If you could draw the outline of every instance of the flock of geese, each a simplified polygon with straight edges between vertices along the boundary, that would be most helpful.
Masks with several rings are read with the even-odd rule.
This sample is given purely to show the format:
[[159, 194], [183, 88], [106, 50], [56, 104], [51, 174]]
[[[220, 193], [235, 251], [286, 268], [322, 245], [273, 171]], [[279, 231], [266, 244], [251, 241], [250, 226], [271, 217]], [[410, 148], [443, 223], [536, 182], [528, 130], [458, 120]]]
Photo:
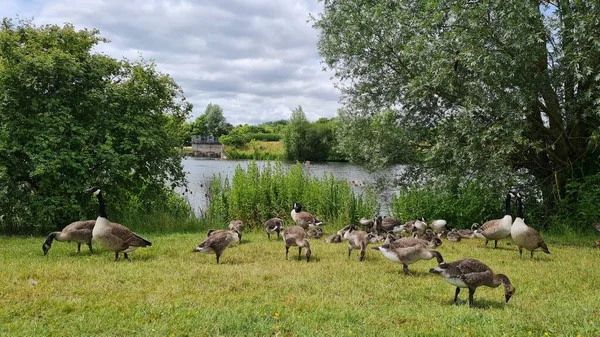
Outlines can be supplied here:
[[[475, 224], [469, 229], [446, 229], [446, 220], [434, 220], [429, 227], [423, 220], [416, 220], [403, 223], [391, 217], [378, 217], [374, 219], [361, 219], [358, 226], [352, 225], [346, 226], [324, 240], [328, 243], [337, 243], [347, 240], [349, 258], [354, 250], [360, 250], [359, 260], [363, 262], [368, 244], [383, 242], [383, 244], [372, 249], [377, 250], [390, 261], [403, 264], [403, 273], [411, 276], [408, 266], [419, 261], [436, 258], [438, 266], [429, 270], [430, 273], [439, 275], [456, 288], [454, 302], [458, 303], [458, 296], [461, 288], [467, 288], [469, 292], [469, 305], [473, 306], [473, 296], [477, 287], [484, 286], [495, 288], [503, 284], [506, 303], [516, 291], [507, 275], [494, 273], [488, 266], [479, 260], [467, 258], [448, 263], [445, 262], [440, 252], [434, 249], [442, 244], [442, 238], [454, 241], [479, 237], [485, 240], [485, 244], [492, 240], [496, 249], [498, 240], [506, 239], [510, 236], [518, 247], [521, 258], [523, 249], [529, 250], [531, 259], [535, 250], [541, 250], [550, 255], [547, 245], [538, 232], [526, 224], [523, 214], [522, 196], [516, 191], [511, 189], [506, 196], [505, 214], [503, 218], [488, 221], [481, 225]], [[45, 256], [50, 250], [53, 240], [77, 243], [77, 252], [80, 252], [81, 244], [86, 243], [92, 253], [92, 239], [101, 244], [104, 248], [115, 252], [115, 262], [121, 252], [126, 260], [129, 253], [140, 247], [152, 246], [151, 242], [141, 237], [122, 225], [108, 220], [104, 200], [100, 188], [94, 187], [86, 190], [98, 198], [99, 212], [97, 220], [80, 221], [74, 222], [67, 226], [60, 232], [53, 232], [48, 235], [42, 247]], [[310, 261], [311, 254], [310, 239], [321, 238], [324, 223], [311, 214], [302, 210], [302, 204], [294, 203], [290, 216], [296, 225], [284, 228], [284, 220], [280, 218], [271, 218], [263, 224], [269, 240], [275, 232], [278, 238], [282, 237], [285, 244], [286, 260], [291, 246], [298, 247], [298, 261], [304, 248], [306, 261]], [[214, 253], [218, 264], [224, 249], [237, 245], [241, 240], [244, 225], [242, 221], [235, 220], [230, 222], [227, 229], [209, 230], [206, 239], [195, 248], [193, 252]], [[510, 211], [512, 198], [515, 198], [518, 209], [517, 216], [513, 222]], [[594, 226], [600, 231], [600, 222]]]

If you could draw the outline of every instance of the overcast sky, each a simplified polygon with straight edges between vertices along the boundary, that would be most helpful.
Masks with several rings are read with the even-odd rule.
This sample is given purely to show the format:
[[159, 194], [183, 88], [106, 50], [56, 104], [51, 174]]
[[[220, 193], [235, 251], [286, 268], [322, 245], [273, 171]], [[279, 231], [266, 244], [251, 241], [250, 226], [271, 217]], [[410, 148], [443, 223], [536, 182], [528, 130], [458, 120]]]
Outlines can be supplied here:
[[208, 103], [212, 102], [220, 105], [228, 122], [235, 124], [253, 124], [289, 118], [292, 109], [301, 105], [309, 120], [313, 121], [321, 117], [332, 117], [337, 114], [339, 92], [333, 87], [332, 73], [323, 72], [316, 46], [317, 32], [308, 21], [309, 14], [317, 15], [322, 9], [322, 4], [314, 0], [193, 0], [186, 1], [120, 0], [0, 0], [0, 17], [12, 17], [33, 18], [35, 25], [73, 23], [77, 29], [96, 28], [112, 42], [100, 46], [98, 50], [116, 58], [126, 57], [133, 61], [141, 55], [147, 59], [155, 59], [161, 72], [170, 74], [183, 89], [188, 100], [195, 104], [192, 119], [203, 113]]

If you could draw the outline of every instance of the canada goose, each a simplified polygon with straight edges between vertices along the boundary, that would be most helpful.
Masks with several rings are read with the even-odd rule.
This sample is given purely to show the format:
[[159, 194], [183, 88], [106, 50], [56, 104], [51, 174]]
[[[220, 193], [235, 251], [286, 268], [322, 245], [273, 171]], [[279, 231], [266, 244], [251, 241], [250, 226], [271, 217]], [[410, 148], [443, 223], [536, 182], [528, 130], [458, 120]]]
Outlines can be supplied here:
[[524, 220], [522, 200], [519, 194], [517, 198], [518, 211], [517, 216], [512, 225], [510, 233], [513, 240], [519, 249], [520, 258], [522, 255], [522, 250], [524, 248], [530, 251], [530, 258], [533, 258], [534, 250], [539, 249], [550, 255], [550, 253], [547, 246], [538, 232], [533, 228], [526, 225]]
[[241, 239], [241, 234], [236, 230], [215, 230], [213, 231], [209, 231], [208, 236], [205, 241], [201, 242], [198, 246], [193, 252], [214, 253], [216, 254], [216, 259], [218, 265], [219, 261], [221, 255], [226, 248], [236, 245]]
[[65, 227], [64, 227], [62, 231], [51, 232], [47, 237], [42, 247], [44, 255], [46, 256], [52, 245], [53, 240], [64, 242], [70, 242], [72, 241], [77, 243], [77, 253], [81, 252], [80, 251], [81, 244], [84, 243], [88, 245], [90, 252], [93, 252], [92, 247], [92, 231], [96, 221], [94, 220], [88, 220], [86, 221], [79, 221], [73, 222]]
[[302, 204], [295, 202], [293, 208], [291, 212], [291, 216], [296, 225], [300, 226], [306, 230], [310, 227], [322, 226], [326, 224], [319, 220], [311, 214], [307, 212], [302, 212]]
[[477, 287], [484, 286], [495, 288], [502, 284], [504, 286], [506, 303], [515, 292], [515, 288], [511, 283], [507, 276], [503, 274], [494, 274], [490, 268], [480, 261], [475, 259], [463, 259], [455, 262], [440, 264], [438, 267], [430, 269], [429, 273], [437, 274], [443, 277], [449, 283], [456, 286], [454, 301], [455, 305], [458, 301], [458, 296], [461, 288], [469, 288], [469, 305], [473, 307], [473, 296]]
[[309, 243], [307, 234], [303, 227], [299, 226], [292, 226], [285, 229], [282, 235], [285, 242], [286, 252], [286, 260], [288, 260], [288, 254], [290, 246], [299, 246], [298, 257], [299, 261], [301, 257], [301, 251], [304, 246], [306, 254], [306, 261], [309, 262], [311, 254], [310, 244]]
[[359, 223], [362, 229], [366, 231], [370, 231], [373, 230], [373, 225], [374, 227], [375, 222], [373, 219], [361, 218], [359, 221]]
[[376, 232], [380, 234], [382, 233], [386, 233], [390, 231], [399, 232], [404, 230], [404, 227], [400, 221], [394, 218], [378, 216], [375, 221], [374, 227]]
[[596, 230], [600, 231], [600, 222], [596, 222], [598, 223], [593, 224], [593, 226]]
[[306, 230], [308, 238], [321, 238], [323, 234], [323, 230], [320, 228], [314, 227], [312, 227], [307, 230]]
[[448, 241], [455, 242], [459, 242], [461, 239], [462, 238], [458, 231], [459, 230], [453, 229], [447, 235], [447, 236]]
[[385, 244], [390, 244], [395, 247], [405, 248], [414, 246], [421, 245], [429, 249], [434, 249], [440, 246], [442, 243], [441, 239], [436, 236], [429, 241], [418, 238], [401, 237], [394, 240], [392, 235], [388, 235], [386, 239]]
[[408, 269], [408, 265], [421, 260], [428, 260], [436, 257], [438, 264], [444, 263], [442, 256], [438, 251], [428, 249], [422, 245], [418, 245], [404, 248], [400, 247], [396, 247], [391, 243], [376, 247], [371, 248], [377, 250], [378, 250], [388, 259], [393, 262], [402, 263], [403, 265], [403, 270], [406, 275], [412, 275]]
[[280, 231], [282, 230], [284, 225], [284, 221], [280, 218], [275, 217], [268, 220], [264, 223], [266, 232], [267, 232], [268, 238], [270, 241], [270, 234], [274, 232], [278, 233], [277, 234], [277, 238], [279, 239], [280, 235]]
[[345, 231], [343, 237], [348, 240], [348, 257], [350, 257], [352, 250], [356, 250], [360, 249], [360, 256], [359, 261], [364, 261], [366, 250], [367, 245], [370, 243], [370, 237], [373, 235], [364, 231], [356, 230], [355, 226], [352, 226]]
[[341, 243], [342, 241], [342, 236], [336, 233], [336, 234], [331, 235], [325, 238], [325, 242], [328, 243]]
[[118, 261], [119, 252], [123, 252], [124, 258], [129, 259], [128, 254], [139, 247], [152, 246], [151, 242], [139, 236], [126, 227], [117, 223], [109, 222], [106, 211], [101, 189], [97, 187], [93, 187], [85, 191], [96, 195], [99, 203], [99, 215], [93, 228], [92, 233], [93, 239], [98, 241], [104, 248], [115, 251], [115, 261]]
[[511, 201], [511, 197], [516, 197], [512, 190], [507, 193], [505, 201], [505, 215], [502, 219], [498, 219], [490, 220], [486, 222], [479, 228], [475, 232], [475, 234], [480, 233], [485, 239], [485, 245], [487, 246], [489, 240], [495, 240], [494, 248], [497, 248], [497, 241], [506, 238], [510, 235], [512, 223], [512, 218], [510, 213]]
[[236, 230], [239, 234], [240, 232], [240, 240], [241, 242], [241, 238], [244, 227], [244, 225], [243, 221], [239, 220], [231, 220], [228, 226], [229, 231], [230, 230]]
[[446, 220], [438, 219], [439, 220], [434, 220], [431, 224], [431, 229], [432, 229], [434, 233], [439, 234], [443, 232], [444, 231], [447, 224]]
[[473, 223], [470, 229], [458, 229], [457, 231], [460, 237], [463, 238], [468, 239], [475, 238], [475, 231], [479, 226], [479, 224], [477, 223]]

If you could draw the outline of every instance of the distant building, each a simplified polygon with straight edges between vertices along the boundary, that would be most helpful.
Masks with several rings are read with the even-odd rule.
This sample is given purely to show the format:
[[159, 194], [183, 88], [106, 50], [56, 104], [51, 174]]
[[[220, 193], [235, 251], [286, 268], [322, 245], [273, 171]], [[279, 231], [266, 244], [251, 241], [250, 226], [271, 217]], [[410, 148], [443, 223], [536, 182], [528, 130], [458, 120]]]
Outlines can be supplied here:
[[217, 137], [210, 135], [194, 135], [192, 138], [192, 149], [194, 156], [199, 157], [222, 158], [223, 156], [224, 145], [219, 143]]

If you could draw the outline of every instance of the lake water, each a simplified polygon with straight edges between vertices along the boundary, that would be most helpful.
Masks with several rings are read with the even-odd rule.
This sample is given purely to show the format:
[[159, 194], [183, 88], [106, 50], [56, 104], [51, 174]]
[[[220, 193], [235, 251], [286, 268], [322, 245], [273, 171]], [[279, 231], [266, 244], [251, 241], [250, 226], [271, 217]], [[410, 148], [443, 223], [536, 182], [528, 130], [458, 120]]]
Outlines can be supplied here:
[[[325, 174], [331, 173], [336, 178], [340, 180], [346, 181], [353, 186], [354, 191], [358, 194], [362, 193], [367, 186], [379, 186], [383, 189], [379, 196], [379, 200], [382, 214], [390, 214], [389, 207], [392, 196], [397, 190], [391, 182], [393, 181], [395, 176], [401, 172], [403, 168], [401, 165], [395, 166], [385, 170], [376, 172], [371, 172], [357, 165], [346, 163], [328, 162], [326, 163], [311, 163], [305, 166], [311, 175], [317, 177], [321, 177]], [[187, 193], [185, 194], [197, 215], [200, 214], [207, 208], [207, 187], [210, 182], [213, 175], [220, 173], [231, 178], [238, 164], [245, 169], [250, 161], [218, 160], [213, 160], [191, 157], [187, 157], [182, 160], [183, 167], [188, 179], [188, 188], [191, 194]], [[266, 161], [256, 161], [259, 167], [265, 166]], [[284, 163], [283, 166], [288, 167], [293, 164]]]

